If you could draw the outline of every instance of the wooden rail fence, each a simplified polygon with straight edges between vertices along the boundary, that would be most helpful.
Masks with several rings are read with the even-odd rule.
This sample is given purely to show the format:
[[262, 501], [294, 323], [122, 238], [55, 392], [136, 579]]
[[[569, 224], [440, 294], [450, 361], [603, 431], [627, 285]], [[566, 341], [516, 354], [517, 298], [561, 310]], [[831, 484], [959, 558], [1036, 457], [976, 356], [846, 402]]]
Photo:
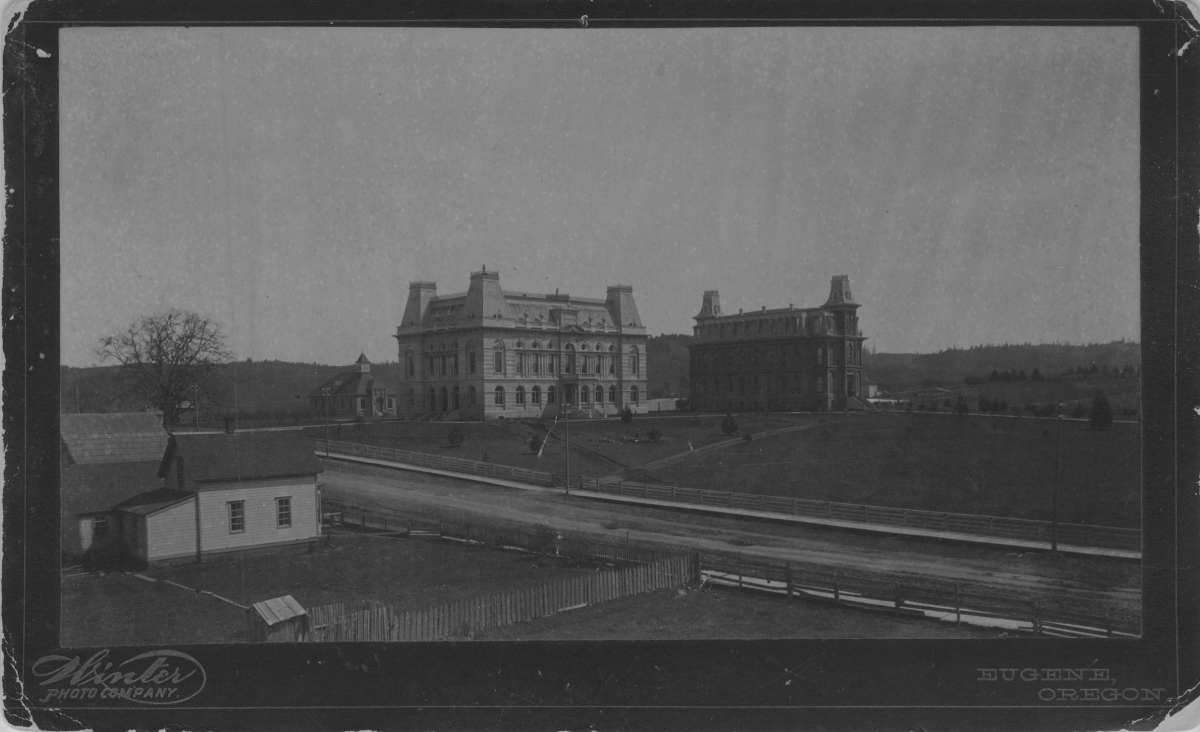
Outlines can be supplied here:
[[314, 642], [359, 641], [430, 641], [458, 637], [472, 637], [475, 632], [549, 616], [564, 611], [642, 593], [679, 586], [695, 575], [694, 557], [684, 554], [662, 557], [651, 564], [634, 565], [521, 589], [516, 589], [414, 611], [397, 612], [389, 605], [370, 603], [355, 612], [342, 603], [309, 608], [309, 631], [301, 639]]
[[[663, 561], [683, 562], [684, 575], [668, 570], [671, 582], [703, 581], [726, 586], [854, 606], [889, 610], [898, 614], [920, 613], [971, 624], [996, 625], [999, 619], [1015, 630], [1070, 637], [1131, 637], [1140, 634], [1140, 610], [1107, 599], [1100, 593], [1043, 596], [1029, 599], [994, 585], [881, 572], [860, 568], [834, 570], [824, 565], [775, 561], [738, 552], [698, 551], [647, 541], [603, 541], [582, 533], [452, 520], [421, 524], [426, 531], [442, 538], [626, 565], [617, 571], [660, 566]], [[368, 613], [316, 637], [331, 640], [373, 639], [381, 627], [401, 627], [399, 639], [427, 640], [432, 631], [453, 633], [459, 618], [465, 618], [470, 631], [473, 622], [495, 622], [489, 618], [533, 619], [523, 608], [548, 607], [562, 609], [582, 602], [612, 600], [611, 587], [622, 587], [621, 580], [587, 578], [601, 583], [599, 587], [571, 585], [564, 589], [528, 589], [520, 599], [501, 593], [450, 608], [431, 608], [406, 619], [376, 605], [352, 612], [344, 606], [327, 606], [309, 611], [314, 625], [329, 625], [331, 618]], [[363, 516], [363, 526], [394, 526], [404, 518], [371, 516], [370, 509], [338, 504], [349, 515]], [[554, 600], [556, 593], [566, 592], [566, 599]]]
[[[604, 494], [655, 500], [683, 505], [696, 505], [760, 511], [786, 515], [889, 526], [897, 526], [982, 536], [1050, 543], [1052, 522], [1025, 519], [896, 508], [710, 490], [667, 485], [655, 485], [608, 479], [582, 477], [571, 481], [572, 488]], [[329, 445], [332, 453], [380, 459], [413, 465], [550, 487], [565, 485], [563, 478], [552, 474], [509, 466], [333, 440]], [[1136, 551], [1141, 549], [1141, 531], [1137, 529], [1058, 523], [1059, 544]], [[325, 449], [325, 440], [311, 439], [319, 453]]]

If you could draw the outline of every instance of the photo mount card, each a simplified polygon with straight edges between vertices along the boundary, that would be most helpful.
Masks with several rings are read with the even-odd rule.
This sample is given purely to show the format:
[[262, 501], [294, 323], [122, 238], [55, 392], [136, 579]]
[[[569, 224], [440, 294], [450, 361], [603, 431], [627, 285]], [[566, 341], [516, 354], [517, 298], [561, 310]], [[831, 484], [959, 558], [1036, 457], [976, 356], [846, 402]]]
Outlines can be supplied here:
[[[8, 723], [50, 729], [319, 727], [323, 729], [592, 728], [1150, 729], [1196, 697], [1200, 365], [1196, 19], [1186, 4], [1153, 2], [922, 4], [602, 6], [594, 2], [289, 6], [32, 3], [6, 29], [4, 685]], [[194, 361], [167, 401], [138, 386], [130, 350], [146, 325], [213, 336], [209, 362]]]

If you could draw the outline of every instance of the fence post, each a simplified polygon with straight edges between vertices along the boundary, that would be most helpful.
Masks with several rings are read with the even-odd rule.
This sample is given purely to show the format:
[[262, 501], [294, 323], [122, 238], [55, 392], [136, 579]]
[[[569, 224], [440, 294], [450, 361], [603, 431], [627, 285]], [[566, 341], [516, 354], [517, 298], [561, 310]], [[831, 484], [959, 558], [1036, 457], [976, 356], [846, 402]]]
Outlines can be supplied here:
[[961, 624], [961, 612], [960, 591], [960, 587], [958, 583], [955, 583], [955, 603], [956, 621], [956, 625]]
[[674, 485], [672, 485], [670, 489], [671, 491], [671, 501], [675, 503], [676, 497], [676, 490]]
[[1033, 623], [1033, 630], [1036, 635], [1041, 635], [1040, 614], [1040, 601], [1034, 600], [1032, 604], [1033, 616], [1032, 625]]
[[793, 595], [793, 585], [792, 566], [788, 562], [785, 566], [787, 592], [787, 596], [790, 600]]
[[737, 563], [738, 585], [739, 589], [743, 587], [742, 564], [742, 559], [741, 554], [739, 551], [737, 554]]
[[901, 584], [896, 581], [894, 588], [894, 594], [895, 612], [899, 615], [903, 601], [901, 593]]

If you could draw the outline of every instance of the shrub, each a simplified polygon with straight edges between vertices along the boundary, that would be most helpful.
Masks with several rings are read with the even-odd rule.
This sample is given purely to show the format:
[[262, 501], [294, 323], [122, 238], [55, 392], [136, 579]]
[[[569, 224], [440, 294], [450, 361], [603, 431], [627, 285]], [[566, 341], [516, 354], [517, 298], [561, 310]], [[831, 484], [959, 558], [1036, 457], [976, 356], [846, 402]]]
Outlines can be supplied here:
[[623, 423], [630, 423], [633, 418], [633, 413], [630, 407], [626, 406], [623, 410], [621, 414], [621, 419]]
[[449, 432], [447, 437], [451, 446], [458, 447], [465, 441], [465, 436], [461, 429], [457, 426], [454, 426]]
[[647, 434], [648, 439], [653, 442], [658, 442], [662, 435], [661, 430], [656, 426], [652, 426]]
[[958, 395], [954, 408], [954, 413], [957, 415], [968, 415], [969, 409], [966, 399], [963, 395]]
[[737, 432], [739, 428], [737, 421], [733, 418], [732, 414], [728, 414], [723, 420], [720, 426], [725, 435], [731, 435]]
[[1113, 410], [1106, 396], [1102, 390], [1098, 390], [1094, 399], [1089, 419], [1091, 428], [1095, 430], [1106, 430], [1110, 428], [1113, 420]]
[[544, 437], [540, 435], [535, 435], [530, 438], [528, 445], [530, 452], [536, 453], [541, 449], [544, 439]]
[[355, 417], [354, 424], [354, 429], [357, 431], [365, 431], [365, 419], [360, 415]]

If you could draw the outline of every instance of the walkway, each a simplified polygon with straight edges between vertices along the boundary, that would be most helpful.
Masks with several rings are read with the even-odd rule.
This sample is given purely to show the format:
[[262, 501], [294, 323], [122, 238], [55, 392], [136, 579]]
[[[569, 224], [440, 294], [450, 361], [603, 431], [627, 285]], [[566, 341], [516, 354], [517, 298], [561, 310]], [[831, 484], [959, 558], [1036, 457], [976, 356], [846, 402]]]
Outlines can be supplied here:
[[[707, 506], [628, 496], [620, 496], [583, 490], [573, 489], [571, 495], [586, 499], [638, 505], [737, 518], [746, 518], [795, 524], [812, 525], [835, 529], [956, 542], [1013, 550], [1030, 551], [1048, 551], [1046, 542], [1040, 542], [920, 528], [887, 525], [786, 514], [760, 510]], [[521, 490], [561, 495], [564, 489], [537, 486], [504, 479], [486, 477], [371, 458], [332, 453], [326, 459], [371, 465], [391, 469], [425, 473]], [[1078, 556], [1100, 557], [1140, 562], [1141, 552], [1137, 551], [1071, 545], [1059, 543], [1059, 553]], [[318, 457], [327, 457], [319, 452]]]

